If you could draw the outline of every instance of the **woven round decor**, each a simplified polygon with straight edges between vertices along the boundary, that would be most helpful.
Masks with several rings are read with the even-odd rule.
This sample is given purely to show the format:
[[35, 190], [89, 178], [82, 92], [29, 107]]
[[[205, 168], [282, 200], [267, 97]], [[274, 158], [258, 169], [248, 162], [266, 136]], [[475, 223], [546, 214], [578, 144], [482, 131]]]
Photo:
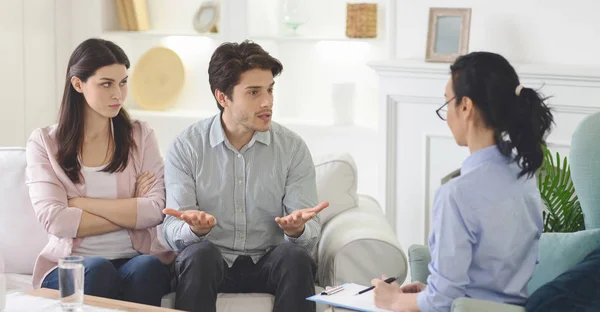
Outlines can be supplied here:
[[185, 71], [183, 63], [178, 55], [170, 49], [163, 47], [155, 47], [146, 52], [139, 60], [135, 66], [131, 79], [132, 95], [136, 103], [140, 108], [148, 110], [163, 110], [174, 104], [184, 85]]

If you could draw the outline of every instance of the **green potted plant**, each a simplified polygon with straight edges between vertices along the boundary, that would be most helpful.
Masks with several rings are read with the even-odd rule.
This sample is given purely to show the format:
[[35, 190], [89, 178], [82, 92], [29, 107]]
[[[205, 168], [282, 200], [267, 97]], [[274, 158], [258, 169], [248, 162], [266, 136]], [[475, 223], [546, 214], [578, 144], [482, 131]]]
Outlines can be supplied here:
[[543, 212], [544, 228], [544, 232], [577, 232], [585, 229], [584, 222], [583, 213], [580, 206], [571, 177], [570, 167], [565, 156], [563, 159], [558, 152], [553, 156], [547, 146], [543, 146], [544, 160], [538, 175], [538, 187], [540, 191], [541, 197], [547, 209]]

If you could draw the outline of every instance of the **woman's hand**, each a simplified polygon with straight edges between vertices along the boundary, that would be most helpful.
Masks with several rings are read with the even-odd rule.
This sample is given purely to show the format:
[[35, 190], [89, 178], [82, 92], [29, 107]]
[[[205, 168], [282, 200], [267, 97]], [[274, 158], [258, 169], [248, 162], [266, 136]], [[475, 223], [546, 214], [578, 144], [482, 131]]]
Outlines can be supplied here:
[[156, 180], [154, 173], [148, 172], [146, 172], [138, 177], [136, 183], [135, 196], [136, 198], [140, 197], [144, 197], [150, 190], [154, 184]]
[[371, 283], [374, 287], [374, 299], [375, 305], [379, 308], [390, 310], [393, 310], [397, 301], [403, 292], [397, 283], [393, 282], [394, 283], [389, 284], [384, 281], [387, 277], [383, 276], [382, 279], [373, 279]]
[[422, 283], [417, 281], [418, 282], [415, 282], [402, 286], [401, 289], [403, 293], [418, 293], [422, 291], [426, 288], [426, 285]]

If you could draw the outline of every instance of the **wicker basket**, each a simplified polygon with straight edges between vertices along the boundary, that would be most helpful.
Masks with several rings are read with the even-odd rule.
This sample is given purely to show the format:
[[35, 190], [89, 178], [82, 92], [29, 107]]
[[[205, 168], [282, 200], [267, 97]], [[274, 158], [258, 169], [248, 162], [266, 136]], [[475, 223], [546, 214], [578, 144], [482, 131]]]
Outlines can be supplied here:
[[377, 35], [377, 3], [347, 3], [347, 10], [346, 36], [350, 38], [375, 38]]

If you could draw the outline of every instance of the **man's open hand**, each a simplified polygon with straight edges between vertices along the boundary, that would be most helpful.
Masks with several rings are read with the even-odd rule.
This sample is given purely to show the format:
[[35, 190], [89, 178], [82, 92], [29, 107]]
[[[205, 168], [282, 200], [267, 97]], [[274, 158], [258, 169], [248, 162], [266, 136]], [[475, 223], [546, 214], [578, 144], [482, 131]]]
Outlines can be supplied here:
[[275, 220], [283, 230], [287, 236], [297, 238], [303, 233], [305, 224], [320, 212], [329, 206], [329, 202], [323, 202], [312, 208], [307, 208], [298, 210], [287, 216], [283, 217], [276, 217]]
[[171, 208], [167, 208], [163, 210], [164, 214], [172, 216], [184, 221], [189, 225], [191, 230], [198, 236], [203, 236], [210, 232], [211, 229], [216, 225], [217, 221], [215, 217], [209, 214], [202, 211], [194, 210], [179, 211]]

